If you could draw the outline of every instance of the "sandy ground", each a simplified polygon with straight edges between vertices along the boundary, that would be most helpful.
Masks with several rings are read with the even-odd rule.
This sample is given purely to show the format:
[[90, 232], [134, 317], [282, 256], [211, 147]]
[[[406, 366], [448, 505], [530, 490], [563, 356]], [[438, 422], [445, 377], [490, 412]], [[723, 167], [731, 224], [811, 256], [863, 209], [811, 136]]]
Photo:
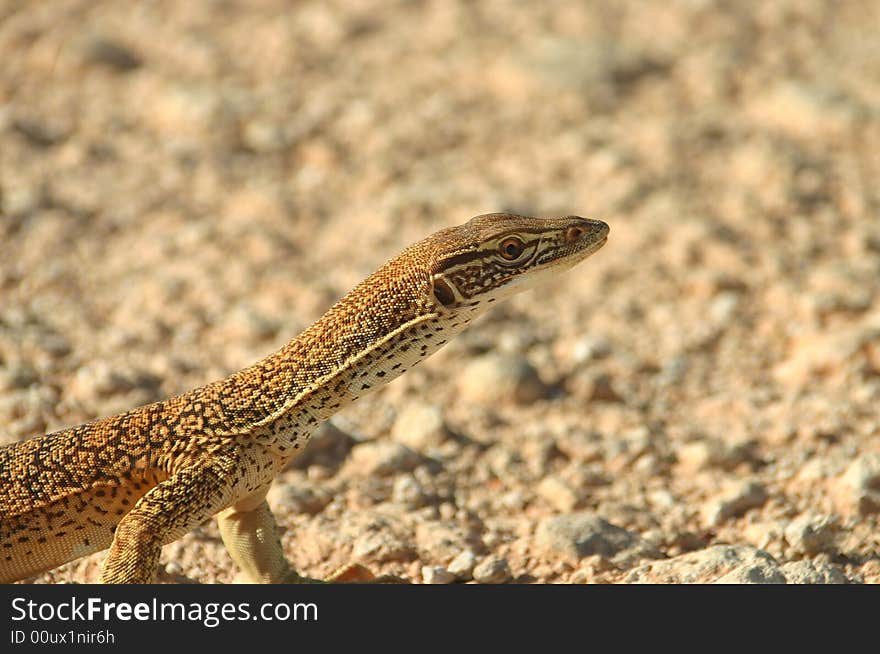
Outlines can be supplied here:
[[[414, 240], [480, 213], [505, 210], [542, 215], [573, 213], [607, 220], [613, 231], [603, 251], [545, 289], [513, 298], [423, 365], [335, 418], [277, 482], [270, 496], [290, 559], [306, 574], [319, 577], [348, 561], [420, 581], [622, 582], [655, 581], [880, 582], [880, 64], [876, 38], [880, 7], [874, 0], [749, 2], [394, 2], [162, 1], [135, 3], [56, 0], [0, 3], [0, 442], [8, 443], [157, 400], [224, 376], [283, 345], [382, 262]], [[162, 582], [230, 582], [235, 572], [212, 521], [163, 550]], [[37, 581], [94, 581], [102, 559], [99, 553], [42, 576]]]

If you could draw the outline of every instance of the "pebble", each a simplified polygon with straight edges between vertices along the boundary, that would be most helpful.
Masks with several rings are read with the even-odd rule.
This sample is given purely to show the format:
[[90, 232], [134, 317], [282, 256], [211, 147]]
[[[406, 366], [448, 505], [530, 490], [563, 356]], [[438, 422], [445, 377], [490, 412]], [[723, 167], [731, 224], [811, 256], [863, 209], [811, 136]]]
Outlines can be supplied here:
[[358, 537], [354, 544], [352, 555], [359, 560], [366, 560], [374, 562], [407, 561], [415, 557], [416, 553], [412, 545], [392, 532], [385, 530], [366, 532]]
[[170, 561], [165, 564], [165, 570], [166, 574], [173, 576], [181, 575], [183, 573], [183, 569], [179, 562], [175, 561]]
[[732, 483], [728, 488], [705, 504], [703, 508], [703, 516], [706, 523], [710, 525], [718, 525], [732, 518], [741, 516], [750, 509], [762, 506], [768, 498], [767, 492], [763, 484], [750, 480]]
[[585, 392], [588, 401], [595, 402], [609, 402], [614, 403], [623, 401], [622, 396], [615, 390], [612, 377], [605, 373], [598, 373], [587, 376]]
[[86, 58], [91, 63], [103, 65], [118, 72], [128, 72], [139, 68], [143, 63], [141, 58], [129, 47], [117, 41], [105, 38], [92, 38], [86, 46]]
[[807, 560], [787, 562], [780, 567], [788, 583], [793, 584], [848, 584], [849, 580], [842, 570], [835, 565]]
[[391, 439], [416, 451], [424, 451], [430, 448], [440, 446], [448, 437], [450, 433], [444, 421], [442, 410], [436, 405], [416, 402], [408, 405], [398, 414], [391, 431]]
[[579, 502], [578, 494], [567, 483], [556, 476], [547, 476], [538, 485], [536, 490], [539, 495], [545, 499], [556, 509], [561, 512], [567, 513], [573, 510]]
[[562, 557], [570, 562], [576, 562], [584, 557], [596, 554], [609, 558], [629, 552], [638, 556], [655, 556], [659, 555], [651, 545], [641, 539], [638, 535], [616, 526], [589, 512], [580, 512], [566, 515], [545, 518], [539, 523], [535, 537], [536, 546], [549, 557]]
[[423, 583], [432, 585], [445, 584], [450, 584], [456, 580], [456, 576], [445, 568], [441, 566], [423, 566], [421, 569]]
[[845, 133], [856, 118], [856, 113], [852, 105], [841, 101], [827, 88], [818, 83], [812, 84], [784, 79], [770, 85], [749, 100], [746, 110], [762, 128], [778, 129], [795, 138], [824, 138]]
[[843, 495], [849, 508], [860, 515], [867, 515], [873, 513], [880, 512], [880, 452], [870, 452], [862, 455], [852, 462], [841, 478]]
[[425, 503], [425, 493], [420, 483], [410, 474], [400, 476], [395, 479], [392, 491], [392, 501], [412, 510], [420, 507]]
[[711, 547], [688, 553], [669, 559], [648, 563], [632, 570], [625, 579], [626, 583], [712, 583], [727, 577], [725, 583], [784, 583], [785, 579], [779, 570], [776, 561], [769, 553], [750, 546], [740, 545], [716, 545]]
[[603, 358], [609, 355], [611, 351], [611, 344], [607, 339], [601, 336], [585, 336], [576, 341], [572, 349], [572, 357], [576, 363], [582, 364], [591, 360], [595, 360]]
[[407, 447], [398, 443], [381, 441], [358, 444], [352, 448], [350, 456], [350, 470], [354, 473], [365, 477], [380, 476], [388, 476], [400, 472], [407, 472], [413, 470], [420, 462], [420, 458], [417, 454]]
[[472, 579], [474, 569], [477, 562], [476, 554], [471, 550], [468, 549], [461, 552], [451, 561], [447, 567], [448, 571], [462, 581], [467, 581]]
[[106, 362], [98, 362], [78, 368], [70, 386], [70, 392], [79, 400], [88, 402], [100, 397], [105, 397], [131, 390], [132, 384], [126, 375], [111, 368]]
[[833, 554], [836, 550], [835, 538], [839, 526], [837, 520], [832, 516], [826, 516], [804, 515], [789, 523], [784, 530], [785, 539], [796, 553], [811, 555], [825, 552]]
[[0, 368], [0, 391], [11, 391], [17, 389], [26, 389], [32, 384], [38, 383], [39, 379], [39, 374], [36, 369], [29, 365], [22, 365], [12, 364], [5, 368]]
[[715, 467], [729, 469], [735, 466], [746, 458], [743, 448], [731, 447], [719, 439], [711, 438], [705, 438], [688, 443], [678, 448], [676, 453], [679, 464], [684, 470], [692, 472], [709, 469]]
[[514, 353], [492, 352], [475, 359], [468, 364], [460, 374], [458, 387], [463, 399], [474, 404], [489, 404], [510, 401], [520, 404], [527, 404], [547, 396], [548, 390], [534, 368], [524, 356]]
[[284, 483], [273, 484], [267, 494], [267, 501], [274, 510], [283, 510], [312, 515], [320, 513], [333, 499], [333, 495], [318, 485], [312, 486], [301, 482], [292, 484]]
[[761, 561], [761, 562], [746, 564], [738, 567], [717, 579], [712, 583], [719, 584], [783, 584], [787, 583], [786, 577], [777, 565]]
[[511, 580], [511, 573], [508, 562], [505, 558], [490, 555], [473, 568], [473, 579], [479, 583], [486, 584], [498, 584], [505, 583]]
[[419, 550], [434, 560], [449, 560], [461, 551], [471, 549], [479, 544], [479, 534], [474, 530], [454, 522], [436, 521], [419, 523], [415, 530], [415, 542]]
[[858, 357], [864, 357], [869, 344], [880, 341], [880, 318], [875, 318], [852, 327], [805, 334], [795, 340], [788, 358], [776, 368], [774, 372], [779, 381], [804, 386], [810, 383], [814, 376], [842, 370], [845, 363]]

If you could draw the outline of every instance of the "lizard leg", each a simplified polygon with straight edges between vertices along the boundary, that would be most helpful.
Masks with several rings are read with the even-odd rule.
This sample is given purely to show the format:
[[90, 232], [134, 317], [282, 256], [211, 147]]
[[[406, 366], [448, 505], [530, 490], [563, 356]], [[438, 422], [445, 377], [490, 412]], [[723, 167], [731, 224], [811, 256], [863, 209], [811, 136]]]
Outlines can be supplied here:
[[351, 583], [401, 581], [396, 578], [386, 577], [376, 578], [369, 570], [358, 564], [349, 564], [337, 570], [325, 581], [301, 576], [295, 572], [285, 556], [281, 544], [277, 524], [265, 498], [268, 486], [257, 493], [231, 506], [218, 514], [218, 524], [224, 544], [241, 572], [237, 579], [246, 583]]
[[155, 579], [162, 546], [180, 537], [212, 516], [229, 501], [231, 462], [219, 457], [209, 464], [194, 464], [177, 472], [147, 492], [122, 519], [117, 526], [108, 556], [103, 565], [101, 583], [153, 583]]
[[236, 503], [218, 514], [218, 524], [223, 542], [242, 574], [242, 581], [252, 583], [293, 583], [311, 581], [297, 575], [288, 562], [283, 552], [277, 524], [265, 498], [268, 487]]

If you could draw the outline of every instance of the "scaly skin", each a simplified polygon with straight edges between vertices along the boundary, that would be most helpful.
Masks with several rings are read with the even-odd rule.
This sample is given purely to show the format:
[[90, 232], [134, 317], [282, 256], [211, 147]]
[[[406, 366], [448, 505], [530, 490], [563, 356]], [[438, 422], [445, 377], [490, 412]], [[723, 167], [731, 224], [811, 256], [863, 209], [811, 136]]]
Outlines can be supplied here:
[[335, 304], [324, 316], [277, 352], [226, 378], [172, 398], [0, 449], [0, 583], [22, 579], [99, 550], [110, 548], [102, 573], [103, 583], [148, 583], [154, 581], [162, 545], [176, 539], [216, 514], [226, 548], [248, 581], [272, 583], [302, 581], [285, 559], [265, 496], [275, 476], [293, 456], [302, 451], [315, 427], [345, 406], [390, 381], [444, 345], [494, 303], [575, 265], [605, 244], [607, 224], [573, 216], [545, 219], [490, 213], [436, 233], [404, 250]]

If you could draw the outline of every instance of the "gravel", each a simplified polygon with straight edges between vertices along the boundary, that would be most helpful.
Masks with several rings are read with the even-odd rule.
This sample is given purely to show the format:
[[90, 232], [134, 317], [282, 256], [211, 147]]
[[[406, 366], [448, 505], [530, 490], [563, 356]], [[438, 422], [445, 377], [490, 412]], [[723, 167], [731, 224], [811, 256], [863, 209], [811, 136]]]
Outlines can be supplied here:
[[575, 563], [581, 558], [595, 554], [610, 558], [623, 554], [632, 553], [644, 557], [658, 556], [654, 548], [635, 534], [612, 524], [588, 512], [582, 512], [567, 515], [545, 518], [539, 523], [535, 536], [535, 544], [547, 557], [562, 558]]
[[[307, 448], [279, 476], [269, 496], [283, 531], [283, 547], [298, 572], [317, 578], [358, 557], [374, 572], [419, 580], [424, 567], [443, 566], [462, 581], [488, 556], [506, 560], [513, 580], [587, 583], [839, 580], [880, 582], [876, 534], [880, 532], [880, 254], [876, 39], [876, 1], [837, 3], [832, 22], [823, 3], [650, 3], [622, 0], [611, 12], [601, 3], [434, 2], [419, 7], [345, 2], [276, 4], [154, 3], [144, 12], [126, 3], [96, 3], [84, 12], [74, 0], [21, 3], [0, 22], [0, 171], [0, 443], [10, 443], [175, 395], [226, 376], [283, 346], [380, 264], [425, 235], [487, 211], [582, 215], [606, 219], [612, 230], [603, 250], [573, 270], [495, 307], [429, 360], [319, 426]], [[163, 549], [163, 564], [176, 562], [187, 581], [230, 582], [236, 575], [213, 521]], [[104, 554], [99, 553], [37, 577], [37, 581], [96, 581]]]
[[752, 547], [739, 545], [717, 545], [708, 548], [685, 554], [666, 560], [649, 563], [635, 568], [626, 577], [626, 582], [632, 583], [785, 583], [785, 577], [780, 570], [776, 560], [768, 553]]

